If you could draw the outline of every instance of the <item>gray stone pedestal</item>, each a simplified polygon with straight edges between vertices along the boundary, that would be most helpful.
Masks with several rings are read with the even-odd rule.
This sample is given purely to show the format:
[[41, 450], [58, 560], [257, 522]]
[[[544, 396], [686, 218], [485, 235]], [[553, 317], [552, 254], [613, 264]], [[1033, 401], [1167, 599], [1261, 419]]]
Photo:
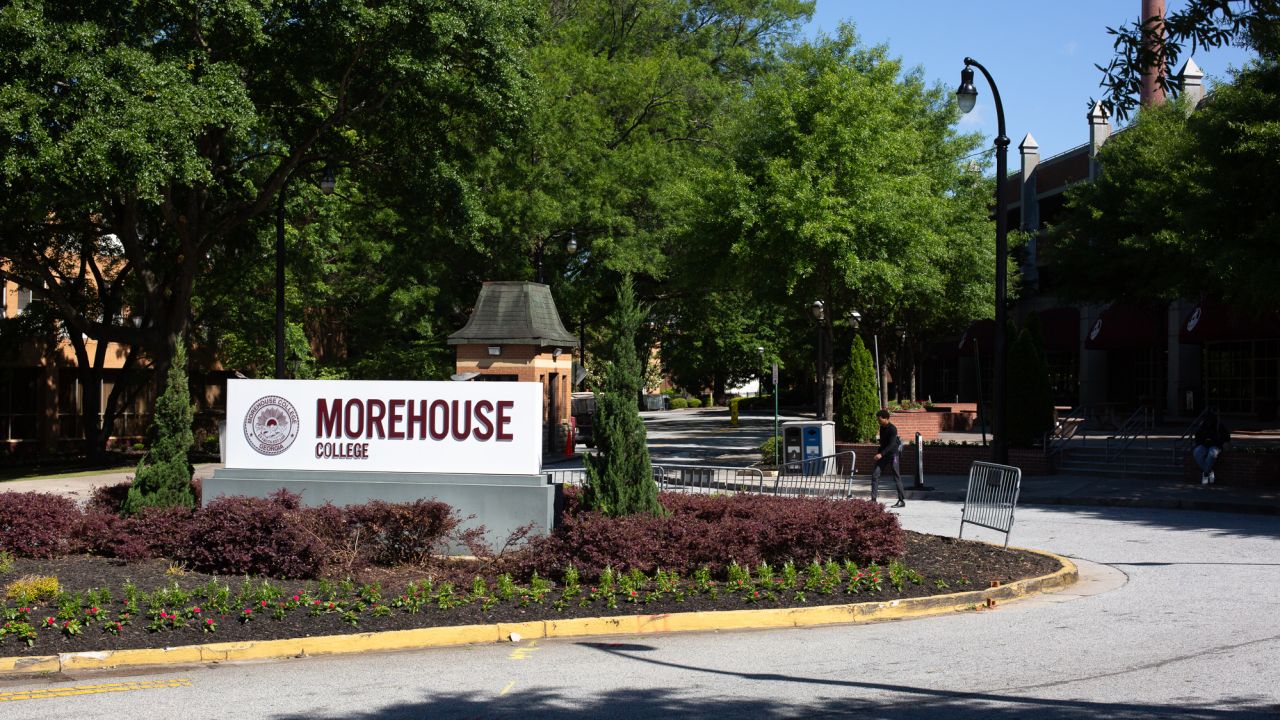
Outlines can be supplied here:
[[[317, 506], [329, 502], [339, 506], [363, 503], [375, 499], [390, 502], [410, 502], [420, 499], [435, 499], [454, 507], [463, 519], [463, 527], [485, 526], [487, 543], [499, 548], [515, 529], [530, 523], [535, 524], [534, 534], [546, 534], [553, 526], [558, 486], [548, 484], [543, 475], [501, 475], [273, 470], [220, 468], [203, 483], [202, 493], [204, 505], [220, 496], [267, 497], [282, 488], [301, 495], [304, 505]], [[455, 547], [455, 554], [466, 551]]]

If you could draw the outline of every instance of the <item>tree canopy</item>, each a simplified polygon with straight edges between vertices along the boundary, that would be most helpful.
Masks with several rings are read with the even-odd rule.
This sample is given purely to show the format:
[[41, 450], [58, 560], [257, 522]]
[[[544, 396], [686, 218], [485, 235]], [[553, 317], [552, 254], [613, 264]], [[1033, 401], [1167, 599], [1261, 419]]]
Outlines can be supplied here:
[[1084, 300], [1144, 299], [1159, 300], [1208, 296], [1262, 309], [1280, 306], [1280, 293], [1273, 279], [1280, 267], [1275, 238], [1280, 237], [1280, 213], [1273, 192], [1280, 180], [1280, 124], [1280, 64], [1260, 63], [1237, 73], [1232, 83], [1220, 86], [1195, 113], [1180, 102], [1145, 109], [1129, 129], [1111, 138], [1101, 149], [1099, 179], [1068, 190], [1067, 211], [1056, 229], [1051, 261], [1063, 295]]

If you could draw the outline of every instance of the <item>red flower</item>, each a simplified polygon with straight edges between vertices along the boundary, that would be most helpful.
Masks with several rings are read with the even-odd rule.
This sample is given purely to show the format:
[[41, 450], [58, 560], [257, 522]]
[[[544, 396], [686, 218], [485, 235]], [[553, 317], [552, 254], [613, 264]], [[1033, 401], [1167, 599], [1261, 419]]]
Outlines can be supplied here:
[[205, 623], [206, 621], [206, 625], [212, 625], [215, 623], [214, 622], [213, 618], [206, 618]]
[[201, 608], [197, 606], [192, 608], [192, 612], [195, 614], [199, 614], [202, 612]]
[[292, 601], [296, 602], [300, 600], [300, 596], [295, 594], [296, 595], [292, 596]]
[[263, 607], [267, 607], [268, 604], [267, 601], [263, 600], [261, 601], [260, 602], [260, 606]]
[[753, 597], [759, 597], [760, 594], [759, 591], [754, 591], [753, 593]]
[[251, 616], [253, 612], [251, 608], [244, 608], [243, 613], [246, 616]]

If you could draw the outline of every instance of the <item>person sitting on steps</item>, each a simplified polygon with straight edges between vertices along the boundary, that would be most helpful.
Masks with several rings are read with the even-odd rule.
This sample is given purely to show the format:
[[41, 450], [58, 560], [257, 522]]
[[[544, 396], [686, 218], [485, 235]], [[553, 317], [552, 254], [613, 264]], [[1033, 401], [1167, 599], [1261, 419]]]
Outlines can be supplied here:
[[1223, 446], [1230, 442], [1230, 433], [1222, 423], [1216, 413], [1208, 413], [1195, 436], [1195, 446], [1192, 452], [1193, 458], [1202, 471], [1202, 484], [1209, 484], [1214, 483], [1216, 479], [1213, 470], [1216, 460], [1223, 450]]
[[877, 500], [878, 480], [883, 470], [888, 469], [892, 470], [896, 486], [898, 501], [891, 507], [900, 508], [905, 506], [905, 496], [901, 478], [899, 459], [902, 448], [902, 442], [895, 425], [889, 422], [890, 414], [889, 410], [881, 409], [877, 414], [877, 419], [880, 426], [879, 437], [879, 449], [874, 458], [875, 464], [871, 477], [871, 498], [873, 502]]

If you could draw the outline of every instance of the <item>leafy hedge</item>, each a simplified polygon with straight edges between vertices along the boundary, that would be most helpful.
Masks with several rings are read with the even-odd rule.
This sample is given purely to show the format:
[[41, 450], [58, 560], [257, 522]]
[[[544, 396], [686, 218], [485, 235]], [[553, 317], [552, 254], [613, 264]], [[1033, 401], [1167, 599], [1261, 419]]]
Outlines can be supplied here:
[[[280, 578], [310, 578], [349, 573], [356, 566], [420, 563], [454, 545], [468, 546], [476, 556], [492, 557], [477, 541], [482, 530], [459, 530], [463, 519], [446, 504], [429, 499], [397, 504], [378, 501], [341, 508], [330, 505], [303, 508], [299, 496], [282, 491], [271, 498], [222, 497], [201, 508], [150, 508], [130, 517], [119, 513], [117, 502], [128, 494], [116, 487], [98, 492], [83, 511], [65, 497], [41, 493], [0, 493], [0, 549], [21, 556], [46, 558], [82, 552], [130, 561], [162, 557], [186, 563], [194, 570], [225, 575], [262, 575]], [[869, 501], [665, 494], [660, 497], [666, 516], [638, 515], [612, 518], [582, 508], [580, 492], [566, 487], [566, 512], [553, 534], [518, 544], [527, 528], [516, 532], [515, 551], [494, 559], [498, 566], [522, 577], [561, 577], [570, 566], [590, 578], [605, 570], [688, 573], [704, 567], [723, 573], [732, 562], [745, 566], [826, 560], [880, 562], [903, 554], [906, 540], [896, 517]]]
[[733, 562], [751, 567], [763, 562], [778, 564], [791, 560], [798, 563], [827, 559], [880, 562], [905, 552], [905, 535], [896, 517], [878, 504], [861, 500], [845, 501], [765, 497], [745, 495], [729, 496], [663, 494], [661, 501], [670, 514], [664, 517], [640, 516], [609, 518], [576, 509], [576, 493], [566, 492], [567, 511], [553, 535], [534, 539], [518, 562], [518, 572], [554, 576], [571, 565], [587, 576], [594, 576], [609, 566], [618, 571], [638, 570], [647, 573], [660, 569], [687, 573], [704, 566], [720, 572]]
[[462, 518], [445, 503], [427, 500], [396, 504], [378, 501], [339, 508], [332, 505], [301, 507], [300, 496], [282, 491], [271, 498], [221, 497], [203, 508], [144, 508], [135, 516], [120, 513], [128, 488], [114, 485], [97, 490], [83, 511], [65, 497], [43, 493], [0, 493], [0, 548], [18, 556], [48, 558], [81, 552], [132, 561], [163, 557], [187, 563], [192, 569], [208, 573], [266, 575], [279, 578], [314, 578], [334, 569], [348, 570], [359, 565], [392, 565], [423, 560], [454, 543], [475, 546], [480, 530], [459, 531]]

